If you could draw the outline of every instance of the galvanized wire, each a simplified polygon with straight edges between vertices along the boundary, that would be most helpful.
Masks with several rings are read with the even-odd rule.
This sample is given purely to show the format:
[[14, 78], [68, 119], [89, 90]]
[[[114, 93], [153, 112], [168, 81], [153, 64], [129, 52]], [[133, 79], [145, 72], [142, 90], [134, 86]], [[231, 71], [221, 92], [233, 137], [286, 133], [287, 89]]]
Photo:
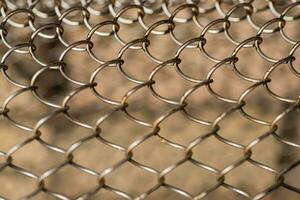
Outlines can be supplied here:
[[[36, 181], [36, 188], [21, 199], [31, 199], [40, 193], [46, 193], [58, 199], [73, 199], [65, 194], [53, 191], [45, 185], [45, 180], [67, 166], [72, 166], [83, 172], [97, 177], [98, 185], [75, 199], [88, 199], [101, 190], [107, 190], [114, 193], [124, 199], [145, 199], [152, 193], [161, 188], [165, 188], [189, 199], [202, 199], [219, 188], [223, 187], [248, 199], [258, 200], [263, 198], [282, 187], [300, 194], [300, 189], [285, 182], [285, 175], [299, 165], [300, 159], [292, 163], [284, 170], [279, 171], [252, 158], [252, 149], [258, 144], [267, 138], [272, 137], [281, 143], [299, 149], [300, 145], [284, 138], [277, 134], [278, 122], [286, 116], [300, 107], [300, 98], [295, 99], [284, 97], [278, 94], [269, 87], [270, 83], [276, 81], [270, 78], [271, 74], [282, 64], [287, 64], [290, 70], [296, 77], [300, 78], [300, 73], [294, 65], [296, 58], [295, 53], [298, 49], [300, 42], [286, 35], [285, 30], [286, 22], [293, 22], [299, 19], [300, 15], [289, 15], [291, 9], [299, 9], [300, 1], [280, 1], [266, 0], [263, 7], [255, 7], [254, 0], [216, 0], [211, 2], [210, 7], [203, 7], [203, 1], [160, 1], [162, 2], [136, 0], [132, 1], [93, 1], [82, 0], [78, 3], [58, 0], [48, 4], [46, 10], [40, 10], [45, 2], [38, 0], [18, 1], [2, 0], [0, 9], [2, 17], [0, 27], [1, 41], [7, 48], [6, 52], [2, 55], [0, 68], [3, 76], [7, 81], [18, 88], [16, 92], [9, 94], [0, 107], [0, 115], [6, 120], [30, 136], [26, 141], [16, 144], [6, 152], [0, 152], [0, 156], [5, 159], [5, 163], [0, 166], [0, 173], [8, 167]], [[157, 183], [150, 189], [137, 196], [133, 196], [118, 188], [114, 188], [106, 183], [106, 177], [126, 163], [130, 163], [157, 176]], [[210, 188], [195, 195], [165, 182], [165, 177], [177, 168], [187, 162], [215, 174], [217, 183]], [[103, 171], [96, 171], [80, 165], [73, 160], [73, 152], [87, 142], [95, 140], [125, 153], [123, 158]], [[38, 142], [46, 148], [54, 152], [65, 156], [64, 162], [45, 171], [40, 175], [14, 164], [14, 153], [34, 141]], [[128, 148], [102, 138], [101, 131], [102, 124], [112, 115], [117, 112], [122, 113], [135, 123], [150, 128], [149, 132], [133, 142]], [[133, 158], [134, 150], [151, 138], [156, 138], [163, 143], [184, 152], [184, 157], [161, 171], [137, 161]], [[81, 127], [90, 131], [90, 135], [79, 140], [66, 149], [48, 143], [41, 138], [43, 132], [39, 129], [46, 123], [58, 115], [62, 115], [76, 126]], [[212, 136], [232, 148], [243, 150], [243, 156], [223, 169], [218, 169], [193, 158], [193, 149]], [[269, 187], [254, 195], [226, 182], [226, 175], [246, 162], [277, 176], [273, 184]], [[184, 114], [187, 119], [210, 128], [207, 133], [196, 138], [186, 146], [169, 140], [160, 134], [162, 122], [178, 112]], [[234, 112], [240, 112], [244, 118], [258, 125], [266, 126], [269, 130], [246, 145], [240, 144], [223, 137], [218, 132], [223, 128], [218, 124]], [[23, 93], [28, 93], [45, 105], [56, 110], [41, 118], [32, 128], [15, 120], [10, 116], [10, 102]], [[80, 95], [82, 91], [89, 91], [101, 101], [114, 107], [99, 118], [95, 124], [88, 124], [74, 118], [69, 112], [70, 108], [69, 103], [75, 96]], [[127, 109], [136, 105], [128, 103], [129, 98], [142, 88], [146, 88], [158, 100], [173, 107], [156, 119], [153, 124], [133, 116]], [[187, 100], [192, 94], [203, 87], [215, 98], [230, 104], [230, 108], [212, 121], [195, 117], [186, 109], [188, 105]], [[264, 91], [277, 100], [291, 105], [271, 121], [266, 121], [251, 115], [244, 108], [247, 104], [247, 96], [259, 88], [264, 88]], [[54, 103], [40, 96], [36, 82], [39, 77], [51, 70], [57, 71], [69, 82], [77, 87], [64, 97], [63, 101], [59, 104]], [[217, 93], [210, 85], [215, 81], [213, 77], [216, 71], [225, 66], [229, 66], [236, 75], [241, 79], [251, 83], [250, 87], [243, 91], [237, 99], [223, 96]], [[118, 73], [135, 85], [117, 101], [103, 95], [96, 89], [97, 84], [96, 78], [105, 69], [118, 69]], [[156, 76], [164, 68], [174, 68], [181, 78], [194, 85], [178, 99], [171, 99], [164, 96], [155, 90]], [[185, 74], [180, 67], [182, 53], [186, 48], [199, 49], [202, 54], [215, 63], [211, 68], [204, 79], [198, 79]], [[13, 54], [29, 54], [40, 67], [31, 78], [30, 85], [23, 84], [12, 78], [7, 72], [9, 68], [5, 61]], [[99, 64], [96, 70], [91, 74], [88, 82], [77, 81], [67, 73], [68, 66], [65, 62], [65, 57], [72, 51], [86, 52], [90, 58]], [[127, 73], [123, 68], [126, 61], [124, 54], [130, 49], [143, 52], [157, 65], [145, 80], [141, 80]], [[268, 62], [271, 68], [261, 77], [251, 77], [241, 72], [235, 65], [241, 59], [238, 55], [240, 49], [251, 48], [257, 52], [261, 58]], [[116, 57], [110, 60], [105, 60], [97, 56], [93, 49], [97, 44], [92, 41], [94, 35], [103, 36], [113, 36], [123, 46]], [[176, 53], [170, 59], [164, 60], [156, 57], [149, 49], [152, 35], [170, 35], [172, 39], [178, 46]], [[260, 47], [264, 43], [263, 34], [274, 34], [279, 33], [284, 40], [293, 46], [289, 52], [282, 58], [273, 58]], [[37, 38], [48, 40], [58, 39], [65, 48], [57, 61], [49, 63], [42, 60], [38, 55]], [[208, 34], [220, 34], [235, 46], [229, 57], [223, 58], [217, 58], [210, 54], [206, 49]], [[245, 21], [256, 31], [254, 35], [242, 41], [238, 40], [230, 34], [231, 23]], [[199, 28], [199, 36], [186, 41], [179, 41], [175, 31], [179, 24], [193, 23]], [[122, 24], [137, 24], [144, 29], [144, 35], [132, 41], [127, 41], [118, 33]], [[64, 34], [65, 30], [64, 24], [84, 27], [89, 31], [85, 39], [69, 43]], [[28, 40], [17, 44], [6, 36], [17, 34], [11, 31], [6, 27], [31, 28], [31, 36]], [[274, 17], [262, 25], [258, 24], [253, 16], [265, 10], [270, 10]], [[200, 23], [199, 16], [203, 18], [212, 11], [217, 11], [219, 18], [211, 21], [207, 24]], [[157, 21], [148, 25], [144, 17], [163, 14], [165, 19]], [[109, 20], [103, 20], [97, 24], [93, 24], [89, 21], [91, 16], [105, 16]], [[22, 22], [13, 19], [20, 15], [27, 16], [27, 20]], [[129, 18], [124, 15], [129, 11], [135, 13], [136, 18]], [[188, 19], [177, 16], [185, 11], [189, 13]], [[105, 32], [100, 29], [107, 26], [112, 28], [110, 32]], [[285, 6], [284, 10], [277, 10], [278, 5]], [[224, 10], [223, 5], [231, 6], [229, 10]], [[95, 5], [100, 5], [103, 9], [97, 9]], [[79, 22], [73, 16], [81, 18]]]

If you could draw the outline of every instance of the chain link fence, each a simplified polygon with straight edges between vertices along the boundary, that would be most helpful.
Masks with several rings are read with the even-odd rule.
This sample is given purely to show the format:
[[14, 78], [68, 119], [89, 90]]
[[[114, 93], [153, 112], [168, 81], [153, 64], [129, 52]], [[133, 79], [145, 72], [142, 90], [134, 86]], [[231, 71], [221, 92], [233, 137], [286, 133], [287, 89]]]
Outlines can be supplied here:
[[297, 59], [300, 42], [299, 19], [300, 0], [217, 0], [213, 1], [191, 0], [156, 1], [152, 0], [94, 0], [2, 0], [0, 8], [1, 14], [0, 34], [1, 38], [0, 115], [0, 199], [136, 199], [207, 199], [295, 200], [300, 198], [300, 135], [299, 115], [300, 99], [300, 68]]

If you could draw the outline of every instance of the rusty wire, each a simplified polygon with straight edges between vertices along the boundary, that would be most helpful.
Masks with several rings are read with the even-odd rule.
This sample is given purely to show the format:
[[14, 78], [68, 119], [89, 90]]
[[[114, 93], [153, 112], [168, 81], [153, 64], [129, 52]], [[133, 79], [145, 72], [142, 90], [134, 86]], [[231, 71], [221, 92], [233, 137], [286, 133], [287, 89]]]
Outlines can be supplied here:
[[[2, 0], [0, 9], [2, 17], [0, 31], [2, 43], [8, 48], [2, 56], [0, 68], [3, 76], [10, 83], [19, 88], [16, 92], [9, 94], [0, 107], [0, 114], [4, 119], [25, 132], [30, 136], [27, 140], [12, 147], [6, 152], [0, 152], [0, 156], [5, 159], [5, 163], [0, 166], [0, 172], [6, 168], [10, 168], [36, 181], [36, 189], [27, 193], [22, 199], [31, 199], [40, 193], [46, 193], [58, 199], [73, 199], [66, 195], [50, 190], [45, 184], [45, 179], [69, 165], [98, 178], [98, 186], [79, 196], [75, 199], [88, 199], [101, 190], [108, 190], [125, 199], [146, 199], [150, 194], [163, 187], [189, 199], [202, 199], [219, 188], [223, 187], [249, 199], [257, 200], [263, 198], [282, 187], [300, 194], [300, 188], [285, 183], [285, 175], [300, 164], [300, 160], [290, 164], [286, 169], [279, 171], [252, 158], [252, 148], [259, 143], [269, 137], [273, 137], [280, 142], [299, 149], [300, 144], [285, 139], [276, 133], [279, 121], [289, 113], [299, 109], [300, 99], [293, 99], [281, 96], [272, 90], [269, 85], [273, 80], [269, 77], [281, 64], [288, 64], [290, 70], [296, 77], [300, 78], [300, 73], [293, 64], [296, 59], [295, 53], [300, 45], [300, 41], [291, 38], [285, 34], [285, 23], [298, 20], [300, 15], [289, 15], [290, 10], [299, 9], [300, 1], [280, 1], [266, 0], [264, 7], [256, 8], [252, 0], [246, 1], [240, 0], [230, 1], [216, 0], [211, 3], [211, 7], [201, 7], [201, 1], [163, 1], [159, 3], [136, 0], [131, 2], [119, 1], [82, 1], [72, 4], [66, 1], [55, 0], [47, 12], [39, 10], [42, 1], [35, 1], [29, 0], [20, 6], [9, 0]], [[133, 196], [117, 188], [112, 187], [106, 183], [105, 177], [126, 163], [130, 163], [157, 176], [157, 184], [150, 189], [137, 196]], [[73, 152], [86, 142], [95, 139], [115, 149], [124, 152], [124, 158], [103, 171], [96, 171], [80, 165], [73, 160]], [[207, 170], [215, 174], [217, 183], [212, 187], [195, 195], [165, 182], [165, 176], [187, 161], [198, 167]], [[49, 169], [40, 175], [34, 173], [14, 164], [14, 153], [33, 141], [37, 141], [46, 148], [57, 153], [65, 156], [65, 161]], [[124, 147], [112, 141], [108, 141], [101, 136], [101, 124], [116, 112], [121, 112], [133, 122], [152, 129], [149, 133], [135, 141], [128, 147]], [[185, 153], [184, 157], [161, 171], [133, 160], [134, 150], [150, 138], [157, 138], [162, 142]], [[90, 131], [90, 135], [81, 139], [66, 149], [55, 146], [42, 140], [40, 128], [51, 119], [58, 115], [62, 115], [74, 124]], [[223, 169], [218, 169], [200, 162], [193, 158], [193, 148], [200, 144], [209, 137], [214, 137], [221, 142], [229, 146], [244, 151], [243, 156]], [[226, 182], [226, 175], [246, 161], [276, 176], [273, 185], [254, 195], [247, 192]], [[186, 146], [171, 141], [160, 135], [160, 124], [169, 117], [177, 112], [181, 112], [191, 121], [210, 127], [210, 131], [196, 138]], [[247, 119], [257, 124], [269, 127], [268, 131], [257, 138], [247, 145], [240, 144], [223, 137], [218, 132], [222, 127], [218, 124], [233, 112], [239, 112]], [[68, 112], [70, 100], [84, 90], [88, 90], [100, 100], [115, 107], [99, 118], [95, 124], [88, 124], [77, 120]], [[196, 118], [186, 110], [188, 97], [199, 88], [206, 88], [212, 96], [224, 102], [231, 104], [231, 108], [212, 121]], [[32, 127], [22, 124], [10, 117], [10, 102], [23, 93], [29, 93], [43, 104], [55, 110], [43, 117]], [[128, 103], [129, 97], [142, 88], [147, 88], [156, 99], [169, 105], [173, 108], [157, 118], [153, 124], [133, 116], [127, 108], [135, 105]], [[244, 110], [247, 96], [258, 88], [264, 88], [266, 93], [278, 100], [291, 105], [271, 121], [266, 121], [253, 116]], [[56, 70], [69, 82], [77, 87], [65, 97], [61, 104], [56, 104], [40, 96], [36, 82], [40, 75], [50, 70]], [[129, 81], [135, 84], [122, 98], [117, 101], [104, 96], [96, 90], [96, 78], [104, 68], [117, 68], [119, 73]], [[155, 76], [164, 67], [174, 68], [181, 78], [190, 82], [194, 85], [178, 100], [166, 98], [155, 90]], [[240, 94], [240, 98], [234, 99], [223, 96], [214, 91], [211, 85], [214, 81], [213, 76], [219, 67], [229, 66], [239, 78], [251, 83], [250, 87]], [[72, 51], [84, 51], [100, 65], [90, 76], [89, 83], [76, 80], [66, 73], [67, 65], [64, 61], [65, 56]], [[187, 48], [197, 49], [215, 64], [210, 70], [205, 79], [198, 79], [185, 74], [180, 67], [181, 59], [181, 53]], [[22, 84], [10, 77], [7, 72], [10, 67], [5, 63], [11, 54], [26, 54], [31, 56], [40, 67], [32, 77], [29, 85]], [[127, 73], [122, 67], [126, 61], [122, 56], [130, 49], [140, 51], [147, 55], [156, 65], [146, 80], [141, 80]], [[270, 67], [261, 78], [249, 76], [240, 72], [236, 65], [239, 59], [238, 52], [244, 48], [251, 48], [257, 51], [260, 57], [269, 63]], [[119, 52], [117, 57], [111, 60], [104, 60], [96, 56], [92, 48], [96, 45], [91, 39], [94, 35], [105, 36], [113, 36], [123, 46]], [[169, 60], [162, 60], [154, 56], [149, 49], [152, 35], [169, 35], [178, 47], [176, 53]], [[279, 33], [284, 40], [294, 46], [281, 59], [271, 57], [260, 48], [264, 41], [262, 34], [272, 34]], [[36, 37], [48, 40], [58, 39], [65, 49], [56, 62], [49, 63], [41, 60], [37, 55]], [[230, 56], [225, 58], [216, 58], [206, 51], [207, 34], [221, 34], [236, 46]], [[230, 33], [231, 24], [240, 21], [247, 21], [257, 34], [242, 41], [238, 41]], [[186, 41], [180, 41], [174, 32], [177, 23], [193, 23], [199, 28], [199, 36]], [[132, 41], [125, 41], [118, 33], [121, 24], [135, 24], [140, 25], [144, 30], [144, 36]], [[69, 44], [64, 36], [65, 29], [64, 24], [84, 27], [89, 30], [85, 40], [77, 41]], [[8, 26], [31, 29], [31, 36], [29, 40], [16, 44], [6, 37], [15, 34], [7, 29]], [[275, 18], [260, 26], [253, 18], [254, 14], [269, 9]], [[213, 20], [207, 24], [203, 24], [199, 21], [198, 16], [202, 17], [215, 10], [219, 13], [219, 19]], [[144, 19], [146, 15], [164, 14], [165, 18], [148, 25]], [[110, 19], [92, 25], [89, 20], [92, 15], [99, 16], [108, 16]], [[28, 21], [22, 23], [13, 20], [13, 17], [25, 13]], [[128, 11], [135, 11], [137, 18], [127, 18], [123, 15]], [[179, 12], [190, 12], [189, 18], [178, 17]], [[74, 14], [82, 16], [82, 21], [77, 21], [71, 18]], [[100, 30], [106, 26], [111, 26], [112, 30], [108, 33]], [[277, 8], [277, 4], [285, 4], [285, 9], [281, 12]], [[104, 9], [98, 10], [93, 7], [97, 3], [102, 5]], [[224, 10], [221, 4], [227, 4], [232, 7], [228, 10]], [[236, 15], [237, 10], [243, 11], [244, 15]], [[37, 24], [36, 19], [42, 19], [43, 24]], [[56, 20], [49, 23], [51, 17]], [[167, 27], [164, 31], [159, 27]]]

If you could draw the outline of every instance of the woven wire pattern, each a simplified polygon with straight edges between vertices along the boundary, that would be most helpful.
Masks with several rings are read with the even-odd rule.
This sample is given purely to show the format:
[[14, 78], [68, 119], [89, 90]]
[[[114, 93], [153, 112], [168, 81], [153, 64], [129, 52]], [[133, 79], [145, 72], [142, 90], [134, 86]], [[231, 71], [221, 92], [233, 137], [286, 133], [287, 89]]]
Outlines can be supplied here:
[[[245, 199], [264, 199], [281, 188], [289, 190], [299, 198], [300, 188], [287, 182], [284, 177], [299, 165], [300, 159], [295, 160], [282, 169], [276, 169], [263, 162], [254, 159], [252, 149], [270, 137], [282, 144], [295, 149], [299, 152], [300, 145], [295, 141], [284, 138], [277, 131], [280, 127], [280, 121], [284, 120], [290, 113], [299, 112], [300, 101], [299, 94], [285, 96], [272, 89], [271, 84], [277, 80], [270, 77], [283, 65], [296, 79], [300, 79], [300, 72], [295, 63], [297, 59], [296, 55], [300, 42], [286, 33], [286, 24], [296, 23], [299, 18], [300, 1], [275, 1], [271, 0], [261, 1], [224, 0], [206, 1], [143, 1], [139, 0], [129, 1], [85, 1], [46, 1], [36, 0], [20, 1], [2, 0], [1, 5], [1, 39], [3, 47], [0, 66], [3, 79], [17, 89], [8, 94], [4, 89], [1, 93], [5, 97], [0, 108], [0, 114], [4, 123], [10, 123], [26, 134], [26, 139], [13, 145], [5, 151], [1, 151], [0, 175], [8, 168], [35, 181], [34, 190], [28, 191], [20, 199], [35, 199], [39, 194], [44, 193], [57, 199], [91, 199], [102, 190], [114, 193], [119, 199], [147, 199], [154, 193], [163, 188], [186, 199], [204, 199], [222, 187]], [[53, 190], [47, 186], [46, 180], [68, 166], [72, 167], [95, 178], [97, 184], [90, 185], [88, 190], [77, 196], [71, 197], [64, 193]], [[138, 195], [134, 195], [119, 188], [111, 186], [106, 180], [109, 175], [114, 173], [126, 163], [156, 177], [155, 184]], [[63, 156], [63, 160], [40, 173], [29, 170], [15, 163], [15, 154], [33, 142], [37, 142], [48, 150]], [[90, 141], [96, 141], [122, 153], [122, 157], [101, 171], [83, 165], [77, 162], [75, 152]], [[210, 173], [216, 183], [204, 190], [193, 193], [167, 182], [167, 177], [186, 163]], [[245, 163], [252, 165], [275, 176], [271, 185], [254, 194], [227, 181], [227, 176]], [[60, 115], [77, 127], [87, 130], [89, 134], [71, 143], [66, 149], [43, 139], [42, 127]], [[218, 168], [194, 158], [194, 149], [210, 138], [213, 138], [233, 149], [241, 150], [241, 155], [224, 167]], [[127, 147], [103, 136], [103, 124], [115, 113], [123, 115], [133, 123], [148, 130], [144, 133], [137, 132], [137, 136]], [[158, 169], [135, 158], [138, 149], [148, 141], [154, 139], [180, 153], [180, 158], [162, 169]], [[241, 117], [258, 126], [265, 127], [266, 131], [261, 133], [245, 145], [220, 135], [223, 129], [221, 123], [234, 113], [239, 113]], [[161, 134], [164, 129], [161, 125], [174, 115], [179, 113], [190, 122], [206, 127], [206, 133], [201, 133], [185, 144], [170, 139]], [[13, 111], [9, 104], [26, 93], [48, 108], [47, 113], [37, 120], [33, 126], [20, 122], [11, 115]], [[287, 106], [270, 120], [266, 120], [247, 111], [248, 97], [258, 89], [263, 89], [263, 93]], [[106, 106], [105, 111], [92, 124], [77, 118], [69, 111], [75, 107], [69, 104], [76, 97], [82, 95], [84, 90]], [[212, 98], [227, 105], [226, 109], [209, 121], [205, 115], [199, 117], [189, 111], [189, 97], [201, 89], [207, 91]], [[151, 121], [135, 115], [129, 110], [137, 105], [129, 100], [141, 90], [146, 91], [151, 97], [168, 106], [167, 110], [160, 110], [161, 114]], [[250, 84], [235, 98], [221, 94], [213, 86], [217, 79], [215, 75], [221, 68], [227, 68], [239, 79]], [[96, 87], [103, 83], [97, 77], [107, 70], [112, 70], [114, 74], [122, 76], [131, 86], [120, 98], [114, 99], [101, 93]], [[156, 89], [157, 84], [170, 84], [157, 81], [156, 77], [164, 70], [173, 70], [182, 80], [191, 84], [177, 99], [166, 96]], [[26, 84], [13, 77], [9, 70], [14, 67], [6, 63], [13, 55], [17, 57], [27, 55], [38, 67]], [[54, 71], [64, 78], [61, 88], [72, 86], [64, 95], [57, 92], [61, 98], [61, 102], [54, 102], [43, 95], [38, 83], [41, 78], [47, 84], [47, 74]], [[87, 75], [88, 79], [77, 79], [84, 73], [78, 72], [76, 79], [70, 71], [66, 57], [73, 52], [88, 55], [89, 59], [97, 63], [97, 67]], [[194, 60], [193, 56], [181, 56], [188, 49], [193, 49], [210, 61], [208, 72], [201, 78], [194, 74], [187, 74], [181, 66], [185, 59]], [[244, 57], [239, 55], [244, 48], [253, 51], [267, 64], [268, 68], [258, 75], [254, 76], [241, 71], [237, 64]], [[136, 77], [134, 73], [130, 73], [126, 68], [129, 58], [125, 55], [132, 51], [141, 53], [153, 64], [150, 72], [142, 72], [145, 78]], [[267, 37], [271, 37], [276, 34], [290, 46], [289, 51], [284, 51], [284, 56], [277, 58], [273, 57], [262, 47]], [[155, 37], [169, 37], [176, 47], [173, 54], [164, 59], [150, 50]], [[48, 50], [42, 47], [40, 40], [61, 45], [61, 51], [56, 59], [51, 61], [40, 57], [39, 52]], [[225, 49], [226, 56], [217, 57], [207, 50], [207, 45], [214, 42], [207, 37], [216, 35], [220, 36], [235, 47], [230, 52], [215, 39], [214, 50]], [[107, 49], [116, 48], [109, 43], [105, 43], [106, 38], [111, 38], [120, 45], [114, 58], [105, 59], [95, 48], [103, 42]], [[252, 35], [240, 40], [231, 33], [232, 25], [244, 22], [253, 31]], [[179, 39], [177, 31], [182, 24], [194, 24], [198, 36], [185, 40]], [[138, 26], [142, 31], [140, 36], [128, 41], [120, 33], [124, 28], [131, 36], [130, 25]], [[267, 11], [273, 16], [259, 24], [256, 15]], [[79, 31], [72, 31], [72, 27], [80, 27], [86, 31], [85, 39], [79, 39]], [[213, 12], [217, 13], [217, 18], [211, 19], [206, 16]], [[114, 85], [115, 77], [110, 75], [108, 84]], [[24, 40], [20, 40], [24, 28], [28, 33]], [[172, 47], [160, 45], [161, 51]], [[94, 37], [99, 37], [101, 42], [94, 42]], [[52, 50], [45, 54], [58, 54]], [[117, 122], [112, 122], [111, 126], [118, 126]], [[138, 101], [147, 101], [148, 96]], [[26, 107], [28, 102], [24, 102], [21, 106]], [[140, 107], [148, 112], [150, 108]], [[0, 196], [0, 199], [7, 199], [7, 196]], [[79, 112], [83, 112], [85, 108], [79, 108]], [[156, 151], [159, 162], [161, 156]], [[104, 159], [95, 162], [106, 162]], [[161, 17], [158, 21], [155, 16]]]

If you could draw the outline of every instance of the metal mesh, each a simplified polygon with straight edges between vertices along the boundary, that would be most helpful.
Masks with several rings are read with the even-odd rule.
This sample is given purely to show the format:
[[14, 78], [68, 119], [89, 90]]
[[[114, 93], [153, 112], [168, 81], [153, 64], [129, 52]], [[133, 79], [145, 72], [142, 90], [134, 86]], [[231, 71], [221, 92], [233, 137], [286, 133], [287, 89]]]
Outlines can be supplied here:
[[[22, 1], [2, 0], [1, 5], [1, 85], [1, 120], [0, 199], [185, 199], [293, 199], [299, 199], [300, 186], [297, 182], [299, 173], [293, 173], [300, 164], [298, 135], [299, 111], [299, 87], [300, 69], [297, 65], [297, 52], [300, 42], [298, 21], [300, 1], [255, 0], [175, 1], [105, 1], [49, 1], [35, 0]], [[292, 159], [281, 156], [285, 164], [275, 166], [267, 159], [277, 159], [283, 153], [292, 152]], [[15, 181], [11, 174], [25, 178], [20, 186], [10, 186], [9, 181]], [[17, 155], [34, 143], [40, 148], [32, 148], [28, 155]], [[123, 166], [140, 171], [138, 173], [118, 172]], [[62, 186], [60, 182], [76, 176], [83, 176], [78, 180], [68, 182]], [[264, 142], [271, 139], [281, 146], [281, 154], [276, 146]], [[114, 174], [124, 185], [109, 181]], [[261, 186], [265, 176], [271, 176], [271, 181]], [[181, 129], [184, 123], [192, 124], [193, 128]], [[247, 187], [242, 186], [254, 178], [254, 184]], [[250, 167], [240, 173], [234, 173], [246, 165]], [[59, 175], [63, 176], [54, 180], [51, 185], [48, 180]], [[168, 149], [169, 154], [164, 154], [161, 145]], [[74, 174], [68, 172], [69, 167], [75, 170]], [[194, 171], [200, 171], [207, 176], [199, 175]], [[252, 191], [256, 184], [260, 188], [256, 191]], [[224, 165], [214, 166], [220, 160]], [[71, 184], [82, 181], [78, 187]], [[77, 159], [78, 153], [82, 148], [81, 157]], [[231, 181], [232, 177], [244, 181]], [[92, 166], [83, 163], [91, 160]], [[156, 195], [163, 189], [165, 194]], [[100, 151], [92, 153], [100, 146]], [[292, 182], [287, 177], [292, 174]], [[254, 174], [250, 169], [255, 167]], [[260, 145], [259, 151], [254, 150]], [[210, 140], [215, 141], [205, 145]], [[191, 168], [181, 168], [187, 165]], [[84, 181], [86, 175], [90, 178]], [[27, 188], [32, 183], [32, 189]]]

